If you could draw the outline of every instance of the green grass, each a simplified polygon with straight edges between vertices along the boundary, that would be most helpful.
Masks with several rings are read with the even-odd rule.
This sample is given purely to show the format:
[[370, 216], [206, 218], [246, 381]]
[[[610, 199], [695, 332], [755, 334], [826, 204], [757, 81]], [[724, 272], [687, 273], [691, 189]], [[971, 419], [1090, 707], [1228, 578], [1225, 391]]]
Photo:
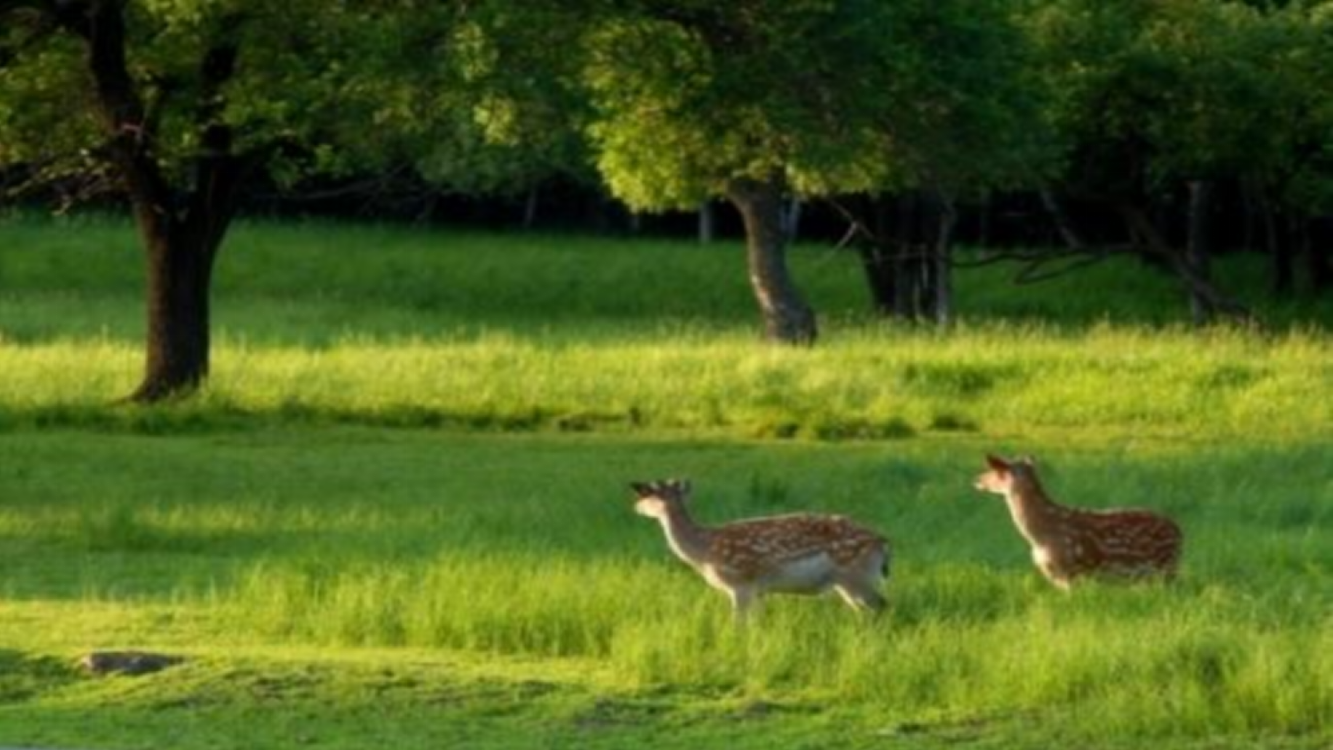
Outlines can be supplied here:
[[[623, 747], [1320, 748], [1333, 742], [1333, 361], [1321, 306], [1265, 308], [1279, 332], [1183, 330], [1171, 284], [1127, 263], [1018, 293], [1002, 282], [1008, 269], [971, 270], [958, 280], [965, 322], [947, 334], [867, 321], [854, 258], [811, 246], [795, 253], [797, 272], [825, 319], [826, 342], [808, 352], [759, 345], [738, 247], [652, 241], [454, 234], [336, 225], [243, 225], [222, 255], [215, 301], [219, 336], [212, 383], [192, 401], [145, 409], [114, 403], [133, 387], [140, 363], [139, 267], [131, 233], [111, 219], [54, 224], [24, 218], [0, 228], [0, 744], [58, 747]], [[868, 623], [832, 600], [772, 599], [755, 628], [735, 629], [723, 598], [671, 558], [658, 528], [631, 513], [628, 480], [689, 475], [705, 521], [803, 509], [846, 512], [888, 533], [898, 551], [888, 616]], [[969, 487], [986, 451], [1037, 453], [1056, 496], [1076, 505], [1149, 505], [1173, 514], [1188, 534], [1184, 576], [1171, 587], [1088, 586], [1066, 597], [1038, 579], [1001, 503]], [[136, 647], [187, 654], [189, 662], [152, 677], [89, 679], [70, 666], [87, 649]], [[1244, 259], [1229, 259], [1224, 274], [1252, 273]]]
[[[56, 431], [1, 436], [5, 591], [0, 638], [24, 657], [28, 683], [0, 711], [0, 739], [122, 746], [145, 736], [134, 717], [163, 708], [189, 722], [201, 706], [232, 723], [269, 704], [301, 711], [369, 710], [367, 694], [390, 689], [389, 716], [429, 714], [431, 691], [499, 691], [482, 708], [507, 712], [484, 732], [499, 747], [513, 722], [536, 722], [534, 732], [578, 732], [577, 716], [604, 701], [631, 707], [647, 702], [665, 723], [697, 720], [719, 732], [739, 706], [778, 706], [751, 721], [771, 738], [840, 714], [851, 746], [874, 746], [881, 731], [901, 729], [924, 743], [970, 726], [976, 740], [1041, 746], [1053, 737], [1105, 748], [1206, 740], [1237, 746], [1282, 737], [1313, 748], [1330, 736], [1332, 554], [1326, 446], [1213, 448], [1205, 453], [1171, 444], [1030, 446], [1049, 459], [1052, 489], [1070, 501], [1148, 503], [1179, 516], [1189, 536], [1185, 578], [1169, 588], [1094, 587], [1064, 597], [1037, 579], [1001, 505], [967, 486], [989, 441], [966, 437], [855, 445], [660, 441], [611, 437], [494, 437], [356, 428], [161, 437]], [[796, 507], [848, 511], [891, 534], [899, 554], [891, 615], [875, 623], [860, 621], [834, 601], [774, 600], [749, 632], [731, 627], [725, 601], [670, 558], [656, 528], [631, 514], [626, 479], [686, 473], [699, 485], [697, 511], [708, 520]], [[62, 669], [81, 649], [129, 645], [184, 651], [197, 659], [164, 677], [87, 681]], [[125, 713], [124, 723], [60, 733], [69, 716], [98, 716], [107, 704]], [[510, 705], [533, 680], [556, 683], [536, 706]], [[435, 735], [420, 716], [394, 728], [410, 744]], [[278, 695], [269, 700], [247, 684], [267, 678]], [[409, 688], [386, 688], [404, 675], [415, 675]]]
[[[215, 376], [204, 395], [183, 409], [109, 409], [106, 404], [131, 391], [141, 368], [140, 271], [132, 235], [124, 225], [100, 220], [53, 226], [29, 220], [0, 227], [0, 365], [11, 387], [0, 393], [0, 424], [170, 430], [259, 421], [342, 423], [500, 430], [616, 431], [669, 430], [739, 437], [898, 438], [926, 432], [971, 431], [1012, 434], [1045, 429], [1211, 436], [1254, 433], [1329, 434], [1333, 405], [1321, 395], [1333, 379], [1333, 357], [1319, 317], [1277, 333], [1219, 329], [1200, 334], [1175, 325], [1146, 324], [1181, 313], [1167, 281], [1128, 262], [1021, 294], [1004, 281], [1005, 269], [971, 270], [958, 280], [963, 322], [950, 334], [871, 322], [854, 258], [813, 247], [796, 254], [797, 271], [826, 320], [826, 343], [810, 351], [757, 346], [752, 303], [736, 246], [605, 239], [494, 237], [331, 225], [243, 225], [223, 253], [216, 292]], [[1013, 310], [1036, 311], [1057, 323], [1034, 324]]]

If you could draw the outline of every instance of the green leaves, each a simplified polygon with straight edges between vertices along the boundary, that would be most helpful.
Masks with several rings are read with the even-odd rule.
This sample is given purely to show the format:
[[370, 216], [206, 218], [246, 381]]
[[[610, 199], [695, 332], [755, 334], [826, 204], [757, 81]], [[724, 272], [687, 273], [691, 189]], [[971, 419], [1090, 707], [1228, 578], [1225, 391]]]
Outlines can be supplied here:
[[594, 109], [588, 131], [598, 168], [614, 193], [637, 208], [685, 207], [723, 191], [734, 181], [779, 176], [797, 193], [816, 195], [874, 190], [901, 184], [997, 183], [1026, 168], [1029, 152], [1017, 147], [1023, 136], [1039, 131], [1021, 68], [1026, 48], [1003, 2], [873, 2], [869, 0], [811, 0], [807, 2], [680, 3], [628, 2], [595, 18], [584, 41], [587, 52], [582, 80]]
[[[1047, 80], [1056, 96], [1053, 116], [1069, 140], [1080, 147], [1087, 180], [1107, 184], [1105, 170], [1123, 169], [1128, 159], [1150, 187], [1175, 180], [1232, 177], [1268, 184], [1304, 185], [1329, 179], [1328, 161], [1318, 162], [1333, 134], [1327, 112], [1333, 62], [1333, 25], [1327, 21], [1329, 3], [1289, 3], [1280, 8], [1215, 0], [1186, 0], [1110, 4], [1076, 0], [1047, 0], [1029, 18], [1032, 35], [1041, 46]], [[1317, 190], [1300, 198], [1289, 190], [1288, 201], [1318, 204]]]

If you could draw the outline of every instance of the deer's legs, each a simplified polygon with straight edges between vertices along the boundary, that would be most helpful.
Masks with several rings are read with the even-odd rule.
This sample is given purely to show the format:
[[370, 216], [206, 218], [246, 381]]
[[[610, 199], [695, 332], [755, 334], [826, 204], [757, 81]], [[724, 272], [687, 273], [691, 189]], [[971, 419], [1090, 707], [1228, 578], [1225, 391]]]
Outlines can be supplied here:
[[859, 580], [848, 580], [838, 582], [834, 587], [837, 592], [848, 605], [859, 611], [868, 611], [872, 613], [879, 613], [886, 607], [887, 603], [885, 599], [878, 591], [874, 582]]
[[731, 599], [734, 615], [738, 624], [745, 624], [749, 619], [751, 614], [757, 610], [758, 594], [751, 588], [743, 586], [729, 589], [727, 593]]

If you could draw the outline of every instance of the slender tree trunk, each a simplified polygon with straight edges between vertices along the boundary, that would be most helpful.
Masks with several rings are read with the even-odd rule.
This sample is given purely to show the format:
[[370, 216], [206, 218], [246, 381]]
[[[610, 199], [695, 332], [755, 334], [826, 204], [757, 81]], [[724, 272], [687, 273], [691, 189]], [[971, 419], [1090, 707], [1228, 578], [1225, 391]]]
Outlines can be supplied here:
[[1242, 305], [1223, 293], [1208, 279], [1200, 278], [1179, 250], [1171, 246], [1141, 208], [1129, 202], [1117, 202], [1115, 207], [1125, 221], [1131, 240], [1140, 246], [1145, 258], [1164, 263], [1190, 292], [1204, 299], [1214, 312], [1242, 322], [1258, 322], [1252, 313]]
[[529, 230], [533, 229], [537, 222], [539, 203], [539, 188], [534, 185], [528, 191], [525, 197], [522, 221], [522, 226], [524, 230]]
[[892, 242], [894, 253], [892, 269], [894, 315], [905, 320], [932, 320], [942, 323], [950, 317], [952, 301], [951, 276], [951, 255], [952, 239], [956, 224], [956, 214], [950, 202], [942, 195], [925, 191], [912, 191], [897, 198], [897, 220]]
[[869, 221], [873, 227], [872, 235], [857, 245], [870, 293], [873, 307], [877, 314], [888, 317], [895, 313], [896, 292], [893, 251], [894, 247], [891, 236], [892, 227], [888, 215], [891, 202], [886, 196], [878, 195], [866, 199], [862, 204], [868, 206]]
[[787, 266], [783, 214], [782, 190], [778, 179], [773, 178], [765, 181], [743, 180], [733, 183], [727, 195], [741, 213], [747, 237], [747, 256], [750, 280], [764, 321], [766, 338], [777, 343], [812, 345], [818, 336], [815, 315], [795, 286]]
[[1243, 214], [1242, 249], [1248, 252], [1256, 249], [1258, 228], [1263, 224], [1256, 205], [1255, 188], [1249, 180], [1242, 180], [1240, 184], [1240, 192]]
[[1271, 288], [1274, 295], [1281, 298], [1290, 297], [1295, 287], [1295, 255], [1292, 251], [1289, 233], [1284, 216], [1274, 208], [1273, 202], [1267, 191], [1262, 191], [1259, 196], [1265, 246], [1270, 256], [1272, 269]]
[[783, 222], [785, 241], [789, 244], [794, 244], [799, 238], [800, 225], [803, 203], [799, 197], [793, 197], [787, 203], [783, 212]]
[[1052, 189], [1045, 188], [1039, 191], [1040, 198], [1043, 206], [1052, 220], [1065, 245], [1072, 250], [1082, 250], [1086, 247], [1086, 243], [1074, 227], [1073, 223], [1069, 217], [1063, 203]]
[[986, 247], [990, 245], [992, 215], [993, 209], [993, 198], [988, 192], [984, 197], [978, 211], [977, 245], [980, 247]]
[[[1188, 234], [1186, 246], [1185, 262], [1197, 279], [1211, 283], [1211, 262], [1212, 248], [1211, 211], [1215, 185], [1209, 181], [1191, 181], [1189, 185]], [[1207, 324], [1215, 317], [1216, 310], [1206, 295], [1202, 294], [1197, 286], [1189, 285], [1187, 291], [1193, 321], [1197, 325]]]
[[713, 241], [715, 234], [715, 210], [711, 201], [704, 201], [700, 206], [698, 212], [698, 239], [701, 244], [708, 244]]
[[917, 195], [909, 192], [897, 198], [897, 220], [895, 224], [894, 240], [895, 254], [893, 271], [894, 283], [894, 316], [904, 320], [915, 320], [920, 313], [920, 248], [917, 242], [919, 232], [917, 226], [919, 210]]
[[938, 209], [936, 235], [933, 245], [934, 277], [934, 315], [937, 325], [943, 327], [949, 325], [953, 317], [952, 249], [954, 233], [957, 221], [957, 215], [954, 204], [948, 196], [941, 194], [937, 196]]

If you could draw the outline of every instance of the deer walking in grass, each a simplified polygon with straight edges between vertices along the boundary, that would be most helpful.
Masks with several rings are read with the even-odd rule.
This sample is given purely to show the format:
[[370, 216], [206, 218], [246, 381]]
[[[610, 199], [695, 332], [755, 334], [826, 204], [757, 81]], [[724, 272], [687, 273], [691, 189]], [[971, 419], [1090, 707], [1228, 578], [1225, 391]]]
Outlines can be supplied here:
[[630, 484], [638, 497], [635, 507], [639, 514], [659, 520], [673, 553], [701, 574], [710, 585], [729, 595], [736, 617], [742, 622], [765, 593], [818, 594], [833, 589], [854, 609], [878, 613], [887, 604], [878, 589], [888, 574], [891, 553], [887, 540], [839, 515], [794, 514], [744, 520], [710, 528], [695, 523], [685, 505], [691, 489], [689, 481], [672, 480]]
[[1005, 496], [1014, 524], [1031, 546], [1034, 563], [1046, 578], [1062, 590], [1068, 590], [1074, 580], [1086, 576], [1135, 579], [1153, 577], [1170, 578], [1175, 575], [1181, 554], [1183, 538], [1180, 528], [1171, 519], [1151, 511], [1139, 509], [1090, 510], [1066, 507], [1058, 504], [1046, 494], [1038, 478], [1035, 463], [1031, 457], [1008, 462], [992, 455], [986, 457], [990, 469], [977, 478], [975, 485], [977, 489]]

